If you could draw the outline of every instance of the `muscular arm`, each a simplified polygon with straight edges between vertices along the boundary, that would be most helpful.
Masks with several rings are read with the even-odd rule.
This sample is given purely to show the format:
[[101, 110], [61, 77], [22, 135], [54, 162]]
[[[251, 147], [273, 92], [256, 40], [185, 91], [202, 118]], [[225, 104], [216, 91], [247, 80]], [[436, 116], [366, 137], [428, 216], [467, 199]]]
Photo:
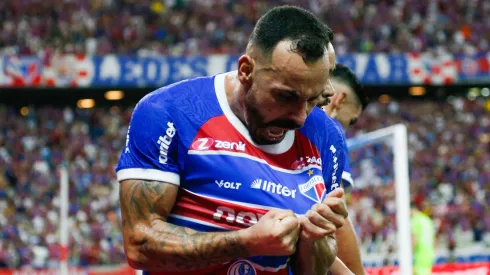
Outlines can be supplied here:
[[331, 267], [330, 267], [328, 272], [327, 275], [355, 275], [355, 273], [354, 273], [346, 267], [344, 263], [338, 258], [336, 258], [334, 262]]
[[321, 240], [311, 243], [299, 241], [297, 250], [292, 259], [292, 268], [295, 275], [323, 275], [327, 273], [334, 261], [333, 255], [335, 255], [337, 250], [335, 237], [327, 236]]
[[[336, 231], [336, 239], [340, 241], [341, 245], [338, 246], [338, 257], [354, 274], [359, 275], [363, 275], [365, 274], [361, 258], [360, 250], [358, 241], [352, 221], [347, 217], [345, 225]], [[343, 198], [345, 202], [345, 195]]]
[[336, 238], [341, 241], [341, 245], [339, 245], [338, 250], [338, 256], [347, 267], [357, 275], [357, 274], [361, 275], [365, 274], [364, 271], [357, 239], [352, 222], [347, 217], [346, 224], [336, 232]]
[[126, 180], [121, 182], [120, 191], [124, 245], [129, 264], [135, 269], [169, 271], [182, 271], [200, 269], [240, 258], [249, 256], [244, 234], [244, 230], [214, 233], [200, 233], [188, 228], [177, 226], [166, 222], [166, 218], [169, 214], [175, 202], [178, 191], [178, 186], [162, 182], [137, 180]]

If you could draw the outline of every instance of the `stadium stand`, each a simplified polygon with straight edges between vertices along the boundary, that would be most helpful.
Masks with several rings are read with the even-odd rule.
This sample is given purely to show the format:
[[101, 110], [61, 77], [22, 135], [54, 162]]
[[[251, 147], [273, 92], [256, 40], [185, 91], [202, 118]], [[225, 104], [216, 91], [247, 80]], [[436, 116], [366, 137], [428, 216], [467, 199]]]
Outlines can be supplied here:
[[363, 1], [275, 0], [271, 1], [257, 0], [224, 1], [200, 0], [175, 0], [163, 1], [149, 0], [97, 1], [93, 0], [65, 1], [48, 0], [42, 1], [25, 0], [21, 1], [0, 1], [0, 20], [3, 24], [0, 40], [0, 53], [49, 56], [55, 52], [93, 55], [116, 54], [140, 56], [210, 54], [220, 53], [237, 54], [242, 52], [246, 45], [248, 37], [257, 19], [269, 8], [281, 4], [294, 4], [312, 10], [322, 17], [336, 33], [335, 45], [338, 52], [417, 52], [431, 50], [442, 53], [473, 53], [489, 50], [490, 32], [490, 20], [486, 17], [490, 12], [490, 3], [486, 1], [453, 1], [449, 0], [435, 1], [414, 0], [404, 1]]
[[[489, 151], [490, 139], [488, 132], [490, 121], [484, 114], [489, 112], [484, 100], [472, 101], [461, 98], [452, 98], [448, 102], [393, 101], [388, 104], [377, 103], [370, 105], [349, 134], [351, 136], [403, 122], [408, 126], [410, 169], [410, 190], [411, 200], [420, 205], [433, 217], [437, 230], [438, 262], [465, 262], [478, 261], [489, 256], [490, 238], [490, 187], [488, 183], [490, 179]], [[395, 205], [391, 149], [385, 143], [361, 149], [352, 153], [351, 160], [356, 183], [351, 200], [353, 206], [350, 210], [365, 253], [383, 254], [385, 264], [393, 263], [393, 253], [396, 242], [394, 234], [396, 230]], [[473, 253], [485, 254], [477, 257]], [[362, 209], [371, 209], [368, 213]]]
[[[57, 267], [60, 250], [56, 243], [56, 231], [58, 219], [58, 188], [55, 168], [63, 158], [70, 160], [70, 221], [71, 229], [69, 258], [71, 264], [83, 266], [121, 263], [125, 261], [119, 227], [118, 204], [118, 185], [115, 178], [114, 168], [123, 145], [132, 108], [66, 109], [44, 107], [31, 109], [22, 116], [17, 110], [3, 106], [0, 110], [0, 226], [0, 266], [16, 267], [29, 265], [35, 267]], [[416, 200], [427, 201], [438, 228], [439, 262], [455, 261], [460, 262], [478, 261], [487, 256], [475, 254], [475, 246], [481, 250], [490, 247], [490, 185], [490, 170], [489, 137], [490, 118], [479, 119], [486, 111], [483, 101], [472, 101], [456, 98], [451, 103], [396, 101], [386, 104], [377, 103], [369, 106], [350, 135], [377, 129], [403, 121], [407, 122], [409, 133], [411, 168], [411, 192]], [[353, 171], [357, 184], [349, 201], [353, 206], [350, 210], [365, 253], [378, 255], [385, 264], [389, 263], [395, 239], [394, 195], [390, 154], [385, 145], [376, 145], [352, 153]], [[366, 188], [366, 177], [375, 187]], [[362, 209], [372, 209], [369, 216]]]
[[[159, 70], [153, 81], [140, 82], [124, 68], [123, 56], [153, 57], [163, 65], [162, 56], [204, 55], [202, 62], [215, 54], [241, 54], [257, 18], [271, 7], [282, 4], [300, 5], [320, 15], [335, 32], [334, 44], [339, 57], [345, 53], [353, 53], [352, 59], [364, 53], [394, 54], [389, 56], [373, 56], [364, 68], [364, 55], [347, 65], [357, 65], [356, 73], [363, 72], [362, 79], [372, 85], [397, 84], [452, 84], [477, 79], [482, 82], [488, 80], [490, 59], [490, 2], [481, 0], [462, 1], [444, 0], [435, 1], [415, 0], [394, 1], [318, 0], [97, 0], [61, 1], [57, 0], [0, 0], [0, 59], [0, 84], [8, 87], [28, 87], [29, 93], [43, 85], [54, 86], [72, 92], [69, 87], [89, 88], [125, 84], [132, 87], [165, 83], [211, 70], [201, 70], [199, 61], [189, 72]], [[58, 267], [62, 252], [57, 239], [59, 216], [59, 192], [57, 167], [64, 160], [70, 160], [70, 227], [69, 264], [78, 266], [109, 265], [125, 262], [120, 229], [118, 190], [114, 169], [124, 144], [132, 108], [120, 107], [87, 109], [31, 107], [20, 110], [0, 103], [0, 267], [15, 268], [29, 266], [37, 268]], [[438, 263], [457, 262], [490, 262], [490, 132], [489, 105], [484, 99], [470, 100], [452, 97], [447, 101], [395, 101], [371, 104], [350, 132], [349, 137], [402, 122], [409, 127], [410, 179], [412, 200], [423, 205], [434, 218], [437, 228]], [[350, 153], [356, 185], [350, 198], [350, 213], [363, 246], [364, 259], [369, 266], [384, 266], [394, 264], [395, 236], [394, 198], [391, 149], [380, 143]], [[139, 62], [131, 72], [152, 71]], [[98, 63], [91, 56], [100, 56], [103, 60]], [[77, 85], [73, 75], [83, 78]], [[59, 67], [52, 60], [63, 59]], [[373, 209], [369, 216], [361, 209]], [[113, 54], [119, 55], [113, 64], [111, 59]], [[400, 57], [397, 53], [415, 53]], [[222, 64], [209, 59], [209, 64]], [[386, 76], [385, 71], [398, 72]], [[18, 102], [26, 102], [20, 95]], [[33, 61], [29, 57], [41, 59]]]

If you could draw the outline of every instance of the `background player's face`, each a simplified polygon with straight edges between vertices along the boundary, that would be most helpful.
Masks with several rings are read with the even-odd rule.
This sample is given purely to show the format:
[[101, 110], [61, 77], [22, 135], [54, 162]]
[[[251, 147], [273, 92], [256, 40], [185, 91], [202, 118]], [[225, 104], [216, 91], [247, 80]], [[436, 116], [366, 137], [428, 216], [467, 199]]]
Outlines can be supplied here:
[[257, 57], [251, 61], [250, 77], [245, 85], [247, 89], [244, 103], [245, 115], [245, 120], [252, 139], [259, 144], [273, 144], [282, 141], [287, 130], [300, 128], [315, 105], [316, 101], [325, 89], [329, 76], [330, 63], [327, 55], [314, 62], [305, 63], [300, 55], [291, 51], [292, 45], [291, 41], [282, 41], [276, 47], [270, 60]]
[[351, 87], [342, 82], [332, 78], [331, 81], [333, 87], [335, 91], [335, 95], [331, 98], [331, 103], [323, 109], [326, 110], [328, 115], [334, 118], [340, 122], [342, 126], [346, 129], [355, 123], [359, 117], [362, 111], [362, 106], [357, 102], [355, 98], [355, 94]]

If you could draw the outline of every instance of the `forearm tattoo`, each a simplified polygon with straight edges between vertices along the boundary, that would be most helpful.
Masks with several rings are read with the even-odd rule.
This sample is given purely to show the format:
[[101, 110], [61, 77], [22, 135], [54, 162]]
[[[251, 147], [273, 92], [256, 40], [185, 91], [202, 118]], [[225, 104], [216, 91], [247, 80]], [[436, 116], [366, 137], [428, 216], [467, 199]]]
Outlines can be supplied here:
[[248, 251], [241, 241], [237, 232], [200, 233], [188, 228], [174, 225], [166, 222], [166, 218], [169, 214], [175, 202], [176, 193], [175, 187], [165, 183], [153, 181], [132, 180], [122, 183], [120, 193], [122, 214], [123, 218], [122, 225], [126, 237], [130, 236], [130, 245], [138, 247], [138, 262], [144, 263], [152, 270], [184, 271], [204, 268], [248, 256]]

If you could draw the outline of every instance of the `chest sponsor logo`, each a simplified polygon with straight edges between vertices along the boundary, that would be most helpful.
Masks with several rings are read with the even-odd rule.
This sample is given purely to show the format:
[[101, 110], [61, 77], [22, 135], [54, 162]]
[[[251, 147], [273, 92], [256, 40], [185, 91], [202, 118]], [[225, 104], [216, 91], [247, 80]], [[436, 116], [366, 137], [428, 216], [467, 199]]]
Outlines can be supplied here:
[[248, 227], [253, 225], [264, 215], [262, 214], [245, 211], [237, 211], [229, 207], [223, 206], [219, 206], [213, 215], [213, 219], [219, 221], [226, 221], [227, 223], [234, 224], [236, 223]]
[[264, 180], [262, 179], [257, 179], [252, 182], [251, 187], [251, 188], [255, 189], [259, 189], [270, 193], [279, 195], [285, 197], [291, 197], [294, 199], [296, 196], [296, 189], [290, 190], [287, 186], [283, 186], [282, 184]]
[[307, 182], [298, 186], [300, 193], [316, 203], [322, 203], [325, 192], [325, 184], [322, 176], [316, 175], [312, 177], [307, 181]]
[[191, 146], [192, 149], [201, 151], [208, 150], [211, 148], [222, 149], [226, 149], [238, 151], [245, 151], [246, 145], [246, 144], [240, 141], [236, 142], [223, 141], [219, 140], [215, 140], [211, 138], [198, 138]]
[[242, 184], [238, 182], [230, 182], [222, 180], [218, 181], [219, 180], [215, 180], [215, 183], [219, 186], [217, 187], [228, 189], [233, 189], [238, 190]]

